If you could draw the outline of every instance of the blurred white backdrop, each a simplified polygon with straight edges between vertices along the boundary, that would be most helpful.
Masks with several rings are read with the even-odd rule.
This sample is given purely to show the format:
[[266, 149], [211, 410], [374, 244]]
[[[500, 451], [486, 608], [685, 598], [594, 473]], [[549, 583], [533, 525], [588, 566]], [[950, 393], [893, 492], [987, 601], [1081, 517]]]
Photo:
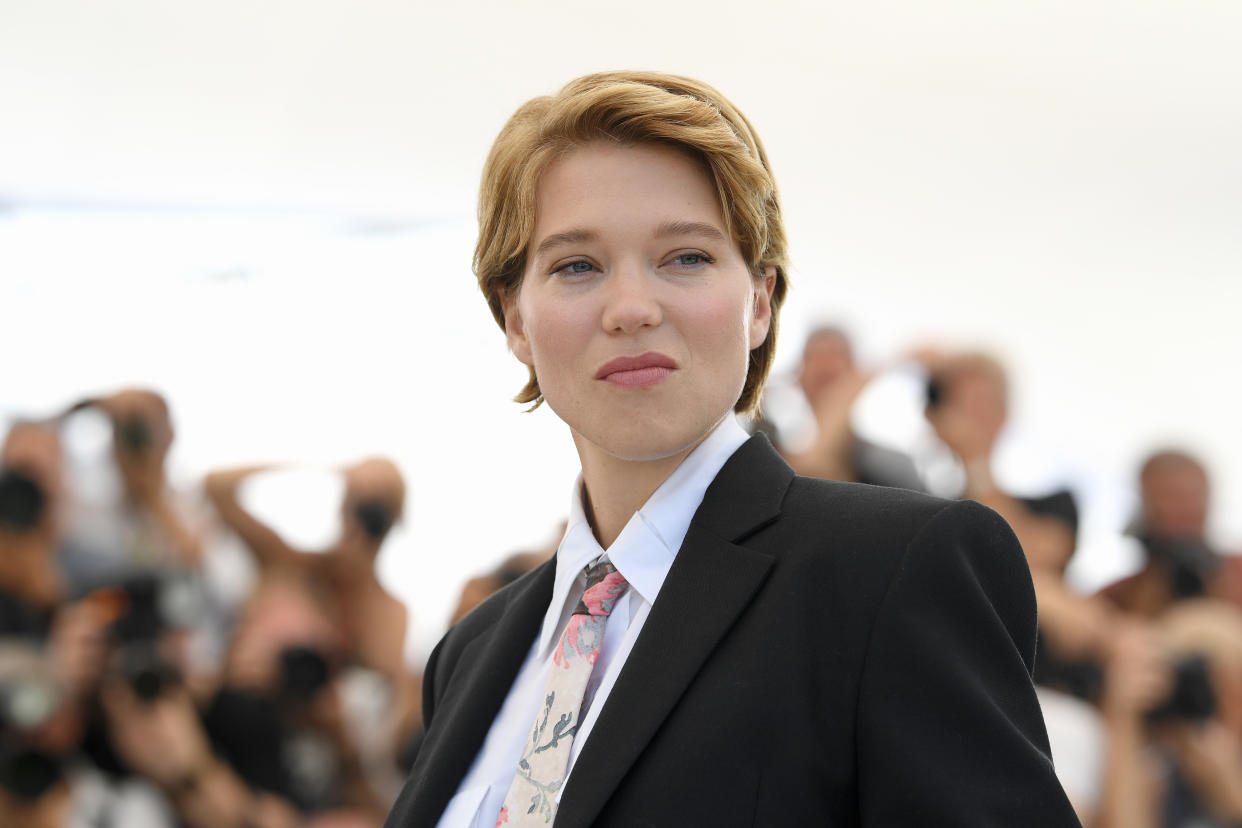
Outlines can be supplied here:
[[[1202, 453], [1216, 478], [1215, 536], [1224, 546], [1242, 546], [1242, 448], [1236, 366], [1242, 354], [1242, 5], [1226, 2], [804, 3], [632, 2], [623, 7], [558, 2], [437, 4], [373, 0], [180, 3], [0, 0], [0, 418], [52, 412], [81, 396], [132, 383], [158, 387], [171, 399], [179, 433], [175, 469], [188, 484], [212, 466], [269, 459], [334, 465], [377, 451], [396, 458], [411, 482], [407, 521], [382, 558], [384, 580], [413, 607], [415, 659], [435, 642], [463, 580], [511, 551], [543, 542], [563, 513], [577, 464], [567, 434], [548, 410], [526, 415], [508, 399], [523, 381], [470, 276], [474, 188], [490, 141], [514, 107], [585, 72], [625, 66], [697, 75], [724, 90], [759, 127], [781, 182], [796, 264], [777, 368], [788, 369], [809, 326], [828, 319], [850, 326], [865, 362], [886, 366], [911, 345], [933, 342], [991, 347], [1010, 364], [1017, 398], [1001, 473], [1017, 487], [1072, 483], [1088, 509], [1076, 577], [1087, 587], [1126, 567], [1117, 532], [1132, 510], [1134, 469], [1145, 451], [1171, 441]], [[921, 439], [912, 382], [897, 372], [862, 401], [859, 427], [911, 446]]]

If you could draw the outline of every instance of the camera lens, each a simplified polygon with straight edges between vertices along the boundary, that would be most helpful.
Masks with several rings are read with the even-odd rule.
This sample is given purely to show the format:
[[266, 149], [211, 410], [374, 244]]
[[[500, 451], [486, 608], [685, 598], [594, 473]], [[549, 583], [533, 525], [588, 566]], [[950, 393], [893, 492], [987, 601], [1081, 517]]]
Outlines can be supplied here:
[[374, 540], [379, 540], [383, 538], [391, 527], [393, 520], [393, 511], [385, 502], [377, 500], [361, 501], [354, 509], [354, 516], [366, 534]]
[[123, 650], [121, 656], [121, 671], [135, 695], [142, 701], [152, 701], [160, 697], [165, 690], [176, 683], [179, 679], [178, 673], [172, 665], [161, 659], [153, 643], [128, 644]]
[[1202, 722], [1212, 717], [1216, 710], [1216, 697], [1211, 682], [1208, 663], [1204, 656], [1187, 656], [1173, 665], [1174, 679], [1172, 690], [1164, 702], [1148, 713], [1150, 721], [1176, 721]]
[[330, 672], [328, 661], [320, 652], [311, 647], [288, 647], [280, 653], [282, 672], [281, 695], [296, 702], [308, 702], [327, 684]]
[[143, 701], [151, 701], [159, 697], [163, 689], [164, 683], [160, 672], [152, 668], [148, 668], [139, 671], [130, 677], [131, 686], [136, 696]]
[[38, 799], [64, 777], [60, 759], [29, 747], [11, 752], [5, 751], [0, 756], [0, 785], [22, 800], [32, 802]]
[[37, 526], [43, 514], [47, 497], [39, 485], [31, 476], [15, 469], [5, 469], [0, 475], [0, 527], [18, 531], [28, 530]]
[[152, 442], [152, 435], [150, 427], [145, 420], [140, 417], [131, 417], [118, 424], [117, 431], [117, 437], [120, 444], [126, 451], [135, 454], [141, 454], [149, 448]]

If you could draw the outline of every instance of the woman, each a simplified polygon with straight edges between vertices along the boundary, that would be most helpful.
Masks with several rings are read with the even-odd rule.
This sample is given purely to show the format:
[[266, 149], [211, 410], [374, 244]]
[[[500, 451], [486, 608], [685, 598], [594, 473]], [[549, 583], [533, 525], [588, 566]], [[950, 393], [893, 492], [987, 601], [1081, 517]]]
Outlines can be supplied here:
[[1046, 734], [1029, 676], [1034, 645], [1034, 597], [1020, 548], [1000, 518], [973, 503], [948, 503], [912, 493], [797, 478], [762, 437], [748, 438], [734, 415], [754, 410], [772, 360], [787, 263], [780, 207], [764, 151], [747, 120], [715, 90], [694, 80], [658, 74], [626, 72], [587, 76], [520, 108], [499, 135], [484, 169], [475, 273], [513, 352], [531, 371], [518, 401], [548, 404], [569, 427], [582, 463], [568, 527], [554, 559], [495, 595], [451, 630], [430, 658], [425, 676], [426, 738], [388, 824], [415, 826], [559, 825], [1076, 825], [1047, 756]]

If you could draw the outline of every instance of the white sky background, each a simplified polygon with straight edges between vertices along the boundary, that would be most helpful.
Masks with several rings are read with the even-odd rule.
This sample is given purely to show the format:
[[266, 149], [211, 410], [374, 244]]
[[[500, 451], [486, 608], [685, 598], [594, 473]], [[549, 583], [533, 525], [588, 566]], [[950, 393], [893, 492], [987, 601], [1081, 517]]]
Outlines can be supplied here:
[[[441, 631], [462, 580], [513, 550], [541, 543], [564, 511], [576, 463], [568, 436], [549, 411], [524, 416], [508, 399], [523, 381], [469, 274], [475, 188], [488, 145], [514, 107], [587, 71], [620, 67], [656, 68], [698, 76], [721, 88], [758, 125], [781, 183], [795, 263], [779, 361], [788, 368], [809, 325], [825, 319], [848, 323], [867, 362], [886, 365], [912, 345], [932, 341], [991, 347], [1009, 362], [1015, 387], [1015, 423], [1000, 469], [1014, 486], [1072, 482], [1087, 506], [1079, 576], [1087, 584], [1125, 566], [1115, 531], [1130, 513], [1134, 465], [1155, 444], [1182, 442], [1209, 458], [1217, 483], [1215, 533], [1224, 545], [1242, 546], [1242, 451], [1237, 366], [1242, 350], [1242, 5], [1232, 2], [672, 3], [641, 0], [619, 7], [548, 2], [435, 4], [368, 0], [181, 3], [0, 0], [0, 206], [0, 328], [0, 417], [52, 411], [80, 396], [136, 381], [168, 394], [178, 423], [177, 472], [187, 481], [218, 464], [271, 460], [337, 464], [376, 451], [394, 456], [410, 478], [409, 520], [382, 560], [384, 579], [413, 606], [422, 653]], [[916, 448], [923, 444], [910, 384], [893, 379], [864, 400], [859, 427]]]

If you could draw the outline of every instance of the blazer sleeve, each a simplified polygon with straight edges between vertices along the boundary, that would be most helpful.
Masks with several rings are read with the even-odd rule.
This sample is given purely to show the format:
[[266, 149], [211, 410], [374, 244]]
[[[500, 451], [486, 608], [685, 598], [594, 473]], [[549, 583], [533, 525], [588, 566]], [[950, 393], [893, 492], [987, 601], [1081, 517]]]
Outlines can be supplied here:
[[866, 826], [994, 826], [1043, 828], [1080, 825], [1053, 771], [1045, 726], [1031, 679], [1036, 639], [1036, 600], [1029, 572], [1017, 539], [1002, 518], [976, 502], [964, 501], [948, 505], [927, 521], [907, 547], [879, 608], [865, 656], [857, 717], [860, 822]]

